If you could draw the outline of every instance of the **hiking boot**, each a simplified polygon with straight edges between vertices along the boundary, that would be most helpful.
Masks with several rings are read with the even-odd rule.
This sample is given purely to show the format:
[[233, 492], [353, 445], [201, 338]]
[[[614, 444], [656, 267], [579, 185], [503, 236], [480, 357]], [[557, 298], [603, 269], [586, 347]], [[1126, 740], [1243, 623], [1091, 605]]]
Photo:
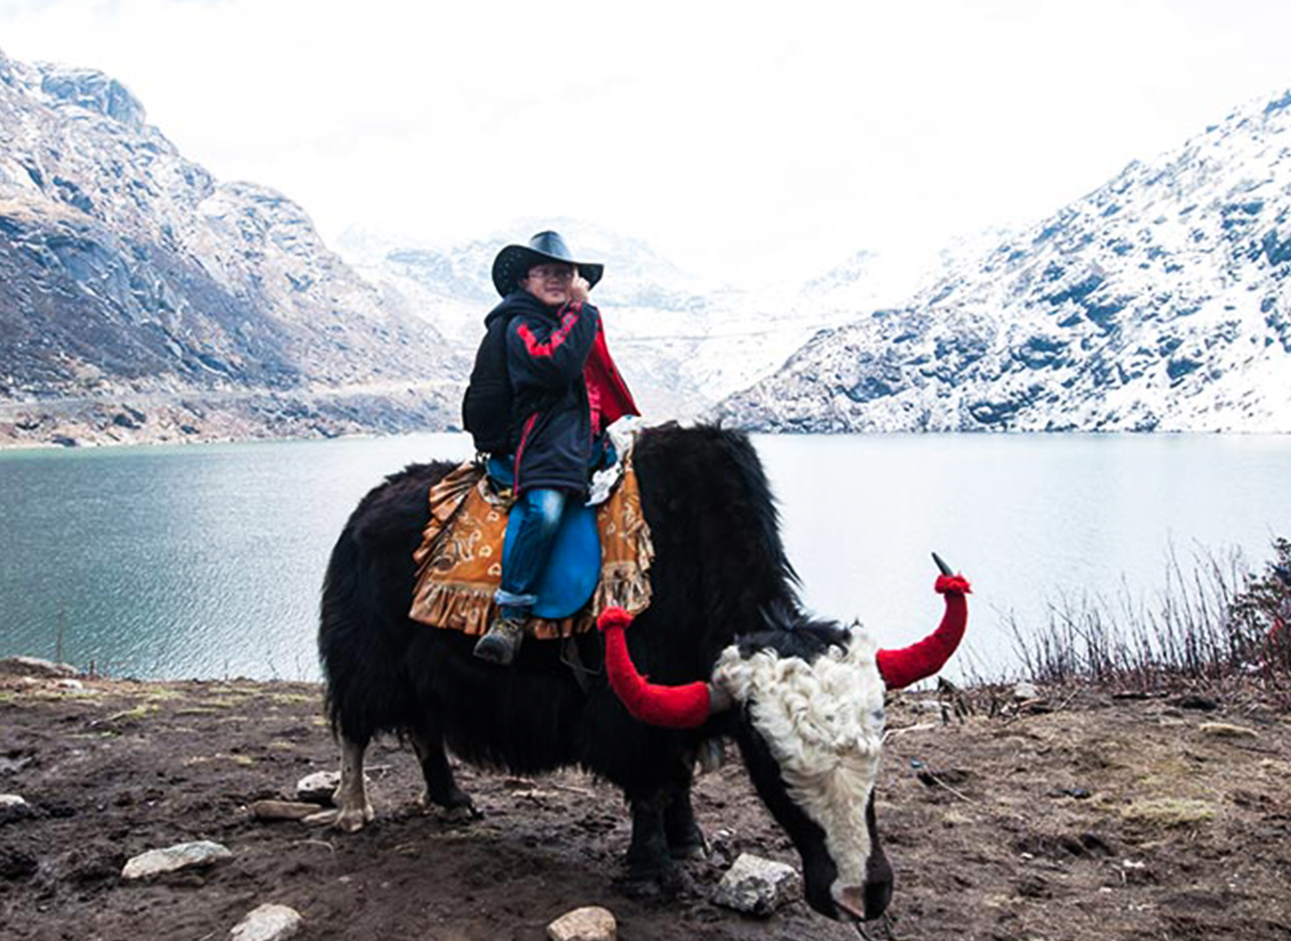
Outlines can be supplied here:
[[476, 643], [473, 652], [476, 657], [501, 666], [509, 666], [514, 659], [522, 643], [525, 632], [525, 621], [514, 617], [500, 616], [493, 621], [488, 630]]

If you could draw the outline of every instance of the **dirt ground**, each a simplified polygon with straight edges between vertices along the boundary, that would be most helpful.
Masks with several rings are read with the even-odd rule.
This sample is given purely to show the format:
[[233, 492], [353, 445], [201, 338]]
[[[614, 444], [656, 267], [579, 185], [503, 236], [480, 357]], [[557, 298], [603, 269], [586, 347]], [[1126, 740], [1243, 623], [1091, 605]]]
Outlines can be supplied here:
[[[623, 941], [706, 939], [856, 939], [858, 928], [822, 919], [800, 901], [760, 920], [712, 905], [708, 895], [734, 858], [745, 851], [799, 865], [796, 854], [752, 793], [732, 745], [725, 767], [700, 779], [694, 804], [713, 847], [708, 858], [683, 863], [690, 886], [671, 902], [631, 900], [614, 888], [629, 830], [623, 803], [615, 790], [574, 771], [532, 780], [463, 768], [458, 779], [486, 816], [476, 823], [449, 822], [414, 807], [420, 784], [413, 756], [393, 741], [368, 753], [377, 821], [358, 834], [252, 819], [247, 806], [258, 799], [292, 796], [298, 778], [337, 767], [337, 753], [320, 713], [318, 685], [250, 682], [149, 682], [83, 680], [83, 689], [61, 688], [56, 681], [0, 677], [0, 794], [21, 794], [27, 805], [0, 810], [0, 937], [7, 939], [219, 939], [262, 902], [286, 903], [304, 915], [304, 939], [510, 939], [540, 941], [549, 922], [575, 907], [600, 904], [614, 912]], [[1048, 701], [1020, 707], [977, 691], [968, 697], [975, 712], [962, 718], [906, 694], [893, 698], [878, 807], [879, 822], [898, 881], [888, 918], [863, 927], [868, 938], [1016, 941], [1107, 939], [1291, 939], [1291, 717], [1246, 698], [1243, 705], [1175, 697], [1120, 699], [1107, 692], [1042, 691]], [[148, 849], [201, 839], [227, 845], [234, 857], [207, 870], [127, 883], [119, 874], [127, 859]]]

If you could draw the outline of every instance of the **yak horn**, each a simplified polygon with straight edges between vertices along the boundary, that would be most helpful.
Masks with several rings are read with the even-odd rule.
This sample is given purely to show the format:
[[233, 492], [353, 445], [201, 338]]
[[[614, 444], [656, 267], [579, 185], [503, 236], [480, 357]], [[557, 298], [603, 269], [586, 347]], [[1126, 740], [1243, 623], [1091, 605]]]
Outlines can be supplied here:
[[945, 596], [945, 612], [939, 626], [931, 635], [911, 646], [895, 650], [883, 649], [877, 652], [877, 663], [879, 671], [888, 689], [900, 689], [936, 673], [944, 666], [962, 639], [967, 622], [967, 605], [965, 596], [972, 590], [968, 582], [962, 575], [952, 574], [950, 567], [934, 552], [933, 557], [942, 573], [935, 582], [935, 591]]
[[598, 619], [598, 627], [605, 637], [605, 664], [611, 687], [633, 717], [648, 724], [673, 728], [693, 728], [702, 725], [714, 710], [711, 690], [706, 682], [698, 681], [678, 686], [651, 684], [637, 671], [630, 658], [624, 629], [633, 621], [631, 615], [619, 606], [605, 609]]

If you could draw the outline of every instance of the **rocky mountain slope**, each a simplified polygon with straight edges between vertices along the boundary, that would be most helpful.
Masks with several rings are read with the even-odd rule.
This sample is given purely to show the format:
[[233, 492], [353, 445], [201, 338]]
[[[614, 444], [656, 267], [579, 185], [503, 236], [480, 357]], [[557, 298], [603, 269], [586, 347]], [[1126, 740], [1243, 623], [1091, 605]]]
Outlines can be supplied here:
[[1242, 108], [1155, 163], [1132, 163], [1114, 180], [1053, 216], [952, 265], [904, 304], [876, 311], [842, 328], [823, 332], [793, 355], [780, 372], [725, 400], [715, 412], [724, 420], [756, 429], [779, 431], [975, 430], [1291, 431], [1291, 104], [1291, 93]]
[[454, 419], [466, 362], [425, 319], [384, 308], [379, 294], [321, 242], [304, 210], [276, 192], [248, 183], [222, 183], [178, 152], [159, 130], [147, 124], [144, 108], [122, 84], [96, 71], [19, 63], [0, 56], [0, 443], [333, 434], [348, 431], [441, 427]]

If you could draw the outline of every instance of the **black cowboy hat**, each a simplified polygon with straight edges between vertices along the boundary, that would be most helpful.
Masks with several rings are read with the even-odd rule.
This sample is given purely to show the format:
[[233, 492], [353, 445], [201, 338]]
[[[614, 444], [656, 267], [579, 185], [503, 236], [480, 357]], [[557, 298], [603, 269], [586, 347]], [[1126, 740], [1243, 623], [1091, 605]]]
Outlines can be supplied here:
[[581, 275], [594, 287], [602, 277], [604, 269], [602, 264], [575, 261], [562, 237], [554, 231], [544, 231], [532, 236], [527, 246], [509, 245], [502, 249], [496, 257], [492, 269], [492, 280], [497, 291], [504, 297], [516, 288], [519, 280], [525, 276], [530, 268], [548, 262], [568, 263], [577, 267]]

